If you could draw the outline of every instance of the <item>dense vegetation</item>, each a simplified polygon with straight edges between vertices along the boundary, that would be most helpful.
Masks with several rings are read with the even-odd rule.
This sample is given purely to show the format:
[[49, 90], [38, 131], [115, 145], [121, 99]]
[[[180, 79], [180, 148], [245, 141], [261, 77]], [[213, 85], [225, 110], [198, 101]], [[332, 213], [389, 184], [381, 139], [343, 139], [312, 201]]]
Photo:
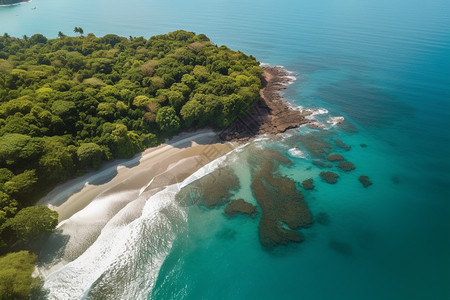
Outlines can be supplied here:
[[55, 216], [46, 208], [35, 207], [24, 210], [57, 183], [81, 173], [91, 168], [98, 168], [103, 161], [118, 158], [128, 158], [148, 147], [156, 145], [165, 137], [175, 134], [179, 129], [205, 126], [224, 127], [233, 122], [238, 115], [246, 113], [259, 96], [261, 68], [255, 58], [231, 50], [224, 46], [215, 46], [204, 34], [196, 35], [192, 32], [178, 31], [148, 39], [109, 35], [99, 38], [91, 34], [84, 37], [82, 28], [76, 28], [79, 37], [69, 37], [59, 31], [57, 39], [48, 39], [39, 33], [30, 37], [14, 38], [6, 34], [0, 37], [0, 253], [15, 250], [26, 249], [31, 241], [56, 226]]

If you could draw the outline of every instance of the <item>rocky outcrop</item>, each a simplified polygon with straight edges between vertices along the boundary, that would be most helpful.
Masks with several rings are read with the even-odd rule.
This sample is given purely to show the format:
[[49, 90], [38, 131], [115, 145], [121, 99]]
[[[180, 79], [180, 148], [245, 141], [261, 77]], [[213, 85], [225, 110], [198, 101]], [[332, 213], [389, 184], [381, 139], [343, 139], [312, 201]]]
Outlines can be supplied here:
[[256, 206], [252, 205], [253, 204], [247, 202], [243, 199], [239, 199], [235, 200], [232, 200], [225, 208], [225, 213], [228, 217], [232, 217], [238, 214], [242, 214], [252, 216], [250, 217], [255, 217], [257, 212], [257, 210]]
[[220, 139], [228, 141], [231, 140], [246, 140], [262, 134], [275, 134], [284, 132], [289, 129], [298, 127], [305, 124], [313, 122], [305, 117], [311, 113], [303, 113], [297, 110], [292, 109], [285, 101], [279, 92], [286, 88], [286, 83], [290, 82], [287, 72], [283, 69], [278, 67], [265, 67], [261, 79], [262, 87], [260, 91], [260, 97], [254, 106], [252, 112], [248, 115], [238, 117], [233, 124], [219, 134]]
[[201, 204], [210, 207], [220, 206], [228, 202], [234, 191], [238, 190], [240, 187], [239, 179], [231, 168], [223, 167], [225, 168], [220, 168], [182, 188], [175, 198], [181, 205], [190, 206], [188, 205]]
[[328, 183], [333, 184], [337, 183], [337, 178], [339, 178], [339, 175], [333, 172], [329, 171], [324, 171], [320, 173], [320, 177]]
[[[260, 242], [264, 247], [272, 248], [278, 245], [284, 245], [293, 242], [301, 242], [305, 239], [302, 234], [295, 230], [311, 225], [313, 221], [312, 215], [300, 191], [296, 189], [295, 182], [291, 179], [274, 173], [276, 167], [279, 163], [272, 159], [264, 160], [260, 165], [254, 165], [253, 178], [251, 186], [253, 194], [258, 203], [261, 208], [261, 217], [258, 229], [258, 234]], [[257, 152], [255, 156], [259, 156]]]
[[320, 160], [313, 160], [312, 163], [316, 166], [322, 168], [331, 168], [332, 166], [332, 164], [324, 162]]
[[304, 180], [302, 183], [304, 189], [307, 190], [311, 190], [315, 188], [314, 183], [313, 185], [313, 180], [311, 177], [310, 179]]
[[350, 162], [346, 161], [344, 162], [339, 162], [337, 166], [339, 168], [344, 171], [348, 172], [354, 170], [356, 168], [354, 164]]
[[342, 155], [338, 154], [332, 154], [327, 157], [327, 160], [332, 162], [337, 161], [344, 161], [345, 159]]
[[335, 145], [346, 150], [347, 151], [351, 150], [351, 146], [347, 145], [342, 141], [339, 139], [334, 139], [334, 143], [337, 144]]
[[371, 185], [372, 185], [372, 181], [370, 180], [368, 176], [362, 175], [357, 179], [362, 183], [362, 185], [366, 188]]

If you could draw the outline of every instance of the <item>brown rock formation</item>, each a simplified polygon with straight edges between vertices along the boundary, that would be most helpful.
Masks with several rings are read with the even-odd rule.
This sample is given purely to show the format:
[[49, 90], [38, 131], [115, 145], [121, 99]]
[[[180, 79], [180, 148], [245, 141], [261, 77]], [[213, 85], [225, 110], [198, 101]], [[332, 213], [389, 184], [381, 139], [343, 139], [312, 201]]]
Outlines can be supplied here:
[[327, 182], [328, 183], [333, 184], [337, 183], [337, 179], [339, 176], [339, 175], [333, 172], [329, 171], [325, 171], [320, 173], [321, 178]]
[[314, 183], [313, 185], [313, 180], [311, 177], [310, 179], [304, 180], [302, 183], [304, 189], [307, 190], [311, 190], [315, 188]]
[[180, 204], [188, 206], [189, 205], [202, 204], [208, 207], [220, 206], [229, 201], [229, 199], [232, 195], [232, 192], [238, 190], [240, 187], [239, 179], [231, 168], [224, 167], [226, 168], [220, 168], [209, 174], [193, 182], [180, 190], [175, 199], [180, 202]]
[[334, 143], [339, 147], [345, 149], [347, 151], [351, 150], [351, 146], [347, 145], [342, 141], [339, 139], [334, 139]]
[[239, 213], [242, 214], [248, 215], [252, 217], [256, 217], [257, 210], [256, 206], [252, 205], [252, 204], [247, 202], [243, 199], [238, 199], [236, 200], [232, 200], [225, 208], [225, 213], [228, 217], [232, 217]]
[[291, 109], [280, 94], [280, 91], [286, 88], [286, 84], [291, 80], [287, 76], [288, 74], [282, 68], [276, 67], [265, 67], [261, 79], [262, 87], [260, 91], [260, 99], [256, 102], [252, 111], [249, 115], [238, 117], [236, 121], [218, 135], [223, 140], [246, 140], [261, 134], [275, 134], [284, 132], [289, 129], [298, 127], [301, 125], [313, 122], [305, 117], [307, 114]]
[[332, 164], [327, 163], [320, 160], [313, 160], [312, 163], [316, 166], [320, 167], [321, 168], [331, 168], [332, 166]]
[[348, 171], [347, 172], [354, 170], [356, 168], [354, 164], [350, 162], [346, 161], [344, 162], [339, 162], [337, 166], [344, 171]]
[[341, 155], [339, 154], [332, 154], [327, 157], [327, 160], [332, 162], [337, 161], [342, 161], [346, 159]]
[[303, 195], [297, 189], [294, 181], [286, 177], [274, 174], [274, 162], [271, 160], [267, 160], [255, 168], [251, 185], [253, 194], [261, 208], [262, 214], [258, 229], [259, 238], [262, 245], [269, 248], [279, 245], [283, 245], [292, 242], [300, 242], [304, 240], [303, 234], [293, 230], [309, 226], [313, 221], [312, 215], [303, 199]]
[[371, 185], [372, 185], [372, 181], [370, 180], [368, 176], [362, 175], [357, 179], [362, 183], [362, 185], [366, 188]]

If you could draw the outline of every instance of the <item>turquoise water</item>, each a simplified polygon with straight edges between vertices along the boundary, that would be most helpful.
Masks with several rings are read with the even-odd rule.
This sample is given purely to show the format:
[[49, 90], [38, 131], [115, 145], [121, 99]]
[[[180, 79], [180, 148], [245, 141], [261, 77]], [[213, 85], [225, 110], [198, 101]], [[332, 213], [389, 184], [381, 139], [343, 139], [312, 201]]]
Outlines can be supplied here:
[[[147, 297], [156, 299], [450, 299], [450, 62], [450, 2], [446, 0], [419, 1], [415, 0], [388, 0], [260, 1], [213, 0], [173, 1], [104, 1], [33, 0], [33, 2], [11, 7], [0, 7], [0, 31], [19, 36], [41, 33], [54, 38], [59, 31], [70, 35], [76, 25], [99, 36], [109, 33], [147, 37], [181, 28], [207, 34], [213, 41], [254, 55], [260, 61], [275, 65], [283, 65], [298, 78], [284, 94], [294, 104], [304, 107], [326, 109], [329, 113], [316, 116], [325, 126], [329, 117], [344, 116], [345, 124], [332, 127], [323, 133], [305, 128], [291, 135], [312, 135], [327, 141], [337, 138], [353, 147], [349, 152], [333, 145], [332, 151], [340, 153], [356, 165], [356, 170], [348, 174], [337, 171], [342, 177], [336, 185], [323, 184], [317, 175], [321, 170], [311, 164], [312, 155], [303, 143], [296, 143], [307, 158], [290, 157], [288, 151], [292, 146], [288, 139], [274, 142], [262, 141], [260, 147], [274, 147], [294, 161], [294, 167], [283, 167], [280, 172], [299, 182], [310, 177], [315, 178], [316, 190], [303, 192], [313, 214], [327, 213], [331, 223], [326, 226], [316, 223], [304, 232], [307, 241], [268, 252], [260, 246], [257, 233], [258, 219], [239, 217], [228, 221], [222, 210], [191, 207], [187, 210], [187, 224], [179, 233], [157, 276], [141, 281], [134, 277], [143, 291], [152, 285]], [[239, 175], [242, 187], [236, 196], [255, 203], [250, 188], [250, 171], [245, 156], [251, 154], [251, 146], [230, 164]], [[365, 190], [356, 179], [361, 174], [368, 175], [375, 184]], [[329, 248], [330, 240], [344, 243], [351, 251], [344, 253]], [[85, 295], [89, 298], [97, 298], [96, 290], [105, 285], [100, 278]], [[137, 260], [143, 270], [150, 256], [143, 247]], [[106, 287], [118, 296], [130, 284], [124, 282], [116, 288]]]

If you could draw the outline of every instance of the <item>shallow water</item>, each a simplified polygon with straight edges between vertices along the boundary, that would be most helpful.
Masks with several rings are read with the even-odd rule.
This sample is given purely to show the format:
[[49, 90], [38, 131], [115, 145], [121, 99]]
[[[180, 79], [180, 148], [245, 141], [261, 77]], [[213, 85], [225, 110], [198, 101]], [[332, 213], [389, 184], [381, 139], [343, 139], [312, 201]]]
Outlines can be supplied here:
[[[222, 208], [208, 209], [194, 205], [186, 210], [186, 220], [173, 237], [173, 247], [155, 276], [117, 279], [123, 271], [105, 272], [84, 296], [96, 299], [100, 293], [113, 290], [116, 297], [133, 298], [126, 287], [133, 286], [153, 299], [249, 299], [450, 299], [450, 293], [450, 199], [450, 159], [450, 2], [446, 0], [351, 1], [347, 0], [303, 1], [284, 0], [280, 1], [179, 1], [104, 1], [35, 0], [30, 3], [0, 9], [0, 31], [14, 36], [31, 35], [38, 32], [54, 38], [59, 31], [70, 35], [76, 25], [99, 36], [112, 32], [127, 36], [150, 36], [181, 28], [207, 34], [213, 41], [254, 55], [258, 60], [275, 65], [285, 65], [298, 79], [284, 94], [293, 104], [314, 109], [323, 108], [329, 112], [314, 116], [329, 129], [325, 132], [305, 128], [280, 141], [260, 141], [258, 146], [275, 148], [296, 163], [291, 167], [282, 167], [280, 172], [298, 182], [313, 177], [316, 190], [304, 191], [299, 185], [314, 216], [323, 213], [329, 216], [329, 225], [316, 224], [302, 231], [306, 238], [305, 242], [268, 251], [261, 247], [258, 238], [258, 220], [246, 217], [226, 218]], [[294, 135], [303, 135], [329, 142], [333, 153], [339, 153], [355, 164], [356, 170], [348, 173], [332, 168], [340, 177], [336, 186], [320, 181], [320, 168], [312, 164], [314, 157], [310, 138], [298, 139]], [[251, 147], [246, 149], [229, 163], [239, 176], [241, 188], [235, 196], [256, 204], [250, 188], [251, 172], [245, 156], [251, 154]], [[149, 245], [132, 244], [128, 260], [143, 270], [152, 270], [152, 252], [146, 250]], [[357, 179], [361, 174], [368, 175], [374, 184], [365, 190]], [[350, 152], [338, 147], [332, 140], [338, 138], [351, 147]], [[345, 118], [344, 124], [332, 126], [328, 119], [340, 116]], [[60, 286], [61, 292], [70, 290], [71, 281]], [[108, 270], [117, 270], [112, 263]], [[297, 144], [298, 151], [290, 150]]]

